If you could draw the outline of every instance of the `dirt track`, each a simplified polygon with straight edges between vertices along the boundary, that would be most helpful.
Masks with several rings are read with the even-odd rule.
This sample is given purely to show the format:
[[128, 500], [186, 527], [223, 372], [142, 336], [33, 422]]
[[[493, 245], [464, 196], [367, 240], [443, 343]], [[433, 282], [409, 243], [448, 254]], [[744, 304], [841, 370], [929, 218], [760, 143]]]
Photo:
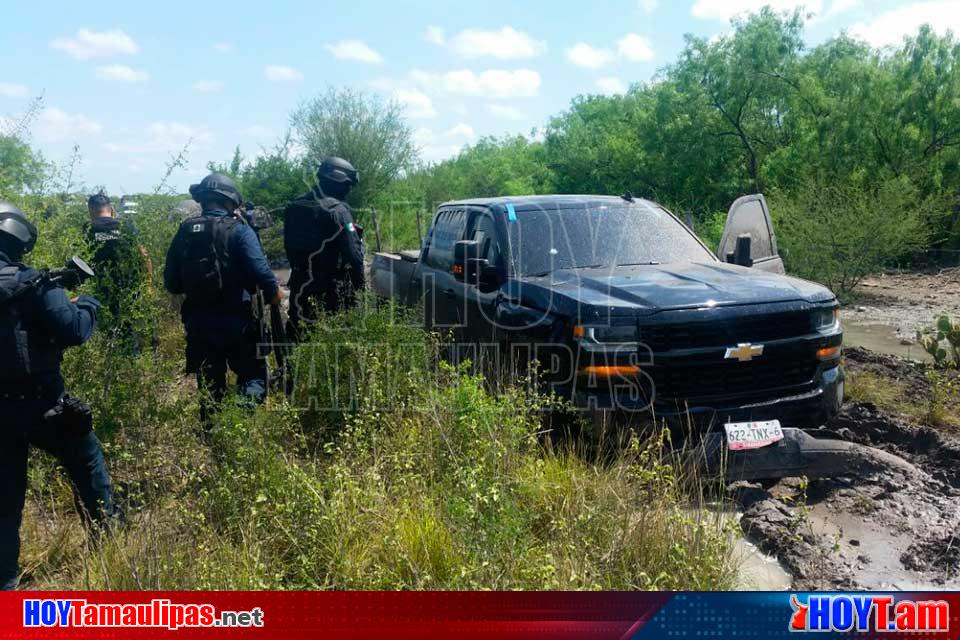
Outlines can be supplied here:
[[[816, 437], [841, 439], [876, 447], [908, 461], [914, 468], [890, 468], [861, 479], [837, 478], [805, 482], [791, 477], [766, 488], [758, 484], [740, 483], [731, 487], [742, 511], [741, 529], [763, 551], [776, 557], [792, 576], [794, 589], [960, 588], [960, 438], [886, 412], [868, 403], [852, 403], [831, 423], [823, 427]], [[847, 355], [847, 369], [853, 374], [864, 371], [903, 382], [917, 396], [925, 395], [927, 382], [920, 365], [854, 348]]]

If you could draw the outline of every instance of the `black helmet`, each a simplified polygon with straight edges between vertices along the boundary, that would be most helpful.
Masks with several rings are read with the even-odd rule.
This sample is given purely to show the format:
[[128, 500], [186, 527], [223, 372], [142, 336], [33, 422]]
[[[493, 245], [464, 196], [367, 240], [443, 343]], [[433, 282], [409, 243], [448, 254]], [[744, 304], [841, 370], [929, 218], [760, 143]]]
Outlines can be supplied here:
[[38, 235], [36, 227], [30, 222], [19, 208], [6, 201], [0, 201], [0, 237], [7, 239], [12, 238], [21, 248], [21, 254], [29, 253], [35, 246]]
[[203, 203], [204, 196], [212, 194], [218, 194], [228, 199], [238, 208], [241, 204], [242, 198], [236, 185], [232, 179], [222, 174], [216, 173], [212, 173], [207, 176], [198, 184], [191, 185], [189, 188], [189, 193], [195, 201]]
[[342, 158], [333, 156], [329, 156], [322, 161], [318, 169], [317, 174], [318, 180], [324, 180], [337, 183], [347, 183], [352, 186], [359, 184], [359, 173], [351, 163]]

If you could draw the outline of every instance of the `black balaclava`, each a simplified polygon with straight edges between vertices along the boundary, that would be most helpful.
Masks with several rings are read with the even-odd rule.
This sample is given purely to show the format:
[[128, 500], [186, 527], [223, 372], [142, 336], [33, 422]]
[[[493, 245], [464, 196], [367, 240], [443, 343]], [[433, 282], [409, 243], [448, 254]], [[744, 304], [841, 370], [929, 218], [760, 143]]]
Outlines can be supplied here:
[[341, 200], [345, 200], [351, 188], [350, 183], [346, 182], [342, 183], [328, 180], [320, 179], [318, 186], [323, 195]]
[[0, 234], [0, 253], [4, 254], [8, 259], [14, 262], [21, 262], [24, 255], [23, 245], [15, 239], [4, 234]]

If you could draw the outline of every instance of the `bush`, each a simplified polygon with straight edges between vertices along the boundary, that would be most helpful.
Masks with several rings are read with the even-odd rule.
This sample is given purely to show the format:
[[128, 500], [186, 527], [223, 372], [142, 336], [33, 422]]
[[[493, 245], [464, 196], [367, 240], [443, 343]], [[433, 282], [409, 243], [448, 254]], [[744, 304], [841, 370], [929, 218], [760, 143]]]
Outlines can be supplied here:
[[791, 195], [775, 195], [772, 210], [780, 244], [785, 250], [788, 271], [802, 277], [824, 283], [840, 295], [849, 294], [865, 276], [905, 259], [926, 246], [929, 238], [930, 220], [940, 208], [939, 199], [922, 197], [914, 185], [906, 179], [887, 179], [866, 188], [851, 182], [841, 182], [812, 179]]
[[719, 246], [726, 224], [728, 212], [719, 211], [709, 215], [703, 220], [696, 224], [696, 231], [701, 240], [707, 245], [710, 250], [716, 252]]
[[[87, 552], [65, 481], [44, 458], [32, 468], [31, 497], [24, 532], [28, 585], [41, 588], [264, 589], [310, 588], [367, 589], [714, 589], [728, 586], [733, 576], [723, 524], [693, 506], [677, 468], [658, 459], [659, 443], [633, 444], [602, 466], [587, 462], [573, 451], [551, 449], [539, 438], [541, 400], [518, 388], [491, 395], [479, 378], [437, 363], [435, 341], [398, 310], [357, 310], [323, 319], [309, 344], [296, 351], [298, 389], [293, 404], [276, 395], [252, 414], [228, 402], [218, 417], [212, 445], [202, 444], [194, 434], [196, 407], [192, 386], [176, 375], [181, 355], [172, 350], [156, 363], [149, 357], [113, 359], [106, 341], [97, 339], [76, 351], [68, 367], [71, 384], [92, 401], [128, 523], [97, 552]], [[180, 337], [176, 323], [162, 322], [163, 343], [173, 346]], [[326, 367], [332, 348], [341, 349], [341, 360], [356, 366]], [[297, 406], [307, 396], [316, 402]]]

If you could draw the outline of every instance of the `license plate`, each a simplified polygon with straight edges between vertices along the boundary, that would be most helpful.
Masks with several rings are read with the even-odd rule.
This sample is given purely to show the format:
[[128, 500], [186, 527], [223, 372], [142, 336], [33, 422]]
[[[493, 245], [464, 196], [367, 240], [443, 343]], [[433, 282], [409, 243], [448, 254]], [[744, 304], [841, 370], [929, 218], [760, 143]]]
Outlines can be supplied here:
[[730, 423], [724, 425], [729, 449], [734, 451], [760, 448], [768, 446], [785, 438], [779, 420], [761, 421]]

